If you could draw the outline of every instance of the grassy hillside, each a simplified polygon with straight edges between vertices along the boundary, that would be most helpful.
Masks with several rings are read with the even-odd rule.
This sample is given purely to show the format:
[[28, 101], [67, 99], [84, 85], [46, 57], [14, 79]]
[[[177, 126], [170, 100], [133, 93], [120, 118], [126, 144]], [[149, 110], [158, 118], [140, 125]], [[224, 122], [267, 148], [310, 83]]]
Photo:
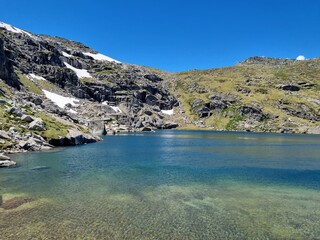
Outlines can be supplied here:
[[[265, 114], [269, 116], [267, 119], [255, 125], [253, 130], [262, 131], [278, 131], [284, 127], [289, 128], [296, 132], [302, 132], [303, 128], [319, 125], [319, 121], [315, 120], [319, 116], [320, 102], [320, 59], [309, 60], [305, 61], [291, 61], [283, 63], [284, 60], [268, 59], [258, 58], [259, 61], [247, 61], [236, 66], [202, 71], [194, 70], [177, 74], [176, 83], [172, 90], [178, 98], [185, 113], [192, 123], [200, 120], [203, 121], [203, 126], [216, 129], [239, 130], [246, 130], [242, 123], [248, 120], [246, 116], [239, 116], [239, 107], [244, 106], [254, 106], [259, 108]], [[210, 102], [209, 97], [216, 94], [221, 94], [231, 96], [237, 100], [226, 108], [219, 111], [214, 110], [209, 112], [211, 116], [200, 118], [193, 110], [192, 103], [196, 100], [203, 100], [203, 102]], [[179, 123], [189, 127], [194, 124], [185, 124]], [[290, 89], [290, 85], [298, 88], [296, 89]]]

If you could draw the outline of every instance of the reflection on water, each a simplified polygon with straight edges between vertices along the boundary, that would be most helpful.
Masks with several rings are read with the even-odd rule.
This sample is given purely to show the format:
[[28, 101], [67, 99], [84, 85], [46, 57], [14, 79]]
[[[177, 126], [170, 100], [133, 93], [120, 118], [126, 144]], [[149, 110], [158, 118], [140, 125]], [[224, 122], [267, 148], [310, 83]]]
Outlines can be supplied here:
[[15, 196], [29, 196], [37, 199], [37, 201], [25, 204], [13, 210], [0, 209], [0, 239], [317, 239], [320, 235], [320, 136], [266, 134], [205, 132], [199, 131], [162, 131], [152, 134], [148, 133], [105, 137], [103, 142], [85, 146], [65, 148], [49, 153], [18, 154], [14, 157], [21, 167], [13, 169], [2, 169], [0, 173], [0, 193], [5, 201]]

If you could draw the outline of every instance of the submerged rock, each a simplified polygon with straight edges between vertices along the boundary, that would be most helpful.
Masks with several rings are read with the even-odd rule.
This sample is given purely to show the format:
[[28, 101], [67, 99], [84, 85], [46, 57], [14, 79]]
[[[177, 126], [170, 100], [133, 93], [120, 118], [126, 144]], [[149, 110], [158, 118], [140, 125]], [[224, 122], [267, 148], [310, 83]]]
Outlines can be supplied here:
[[35, 201], [35, 199], [27, 197], [15, 197], [13, 198], [9, 200], [8, 200], [1, 205], [1, 207], [7, 210], [14, 209], [26, 203]]
[[37, 166], [32, 168], [30, 169], [32, 170], [36, 170], [34, 171], [42, 170], [46, 170], [51, 168], [47, 166]]
[[7, 156], [2, 153], [0, 153], [0, 160], [10, 160], [10, 157]]
[[2, 153], [0, 153], [0, 168], [3, 167], [11, 167], [16, 165], [16, 162], [10, 160], [10, 157], [7, 156]]
[[16, 162], [9, 160], [0, 160], [0, 168], [3, 167], [11, 167], [16, 165]]

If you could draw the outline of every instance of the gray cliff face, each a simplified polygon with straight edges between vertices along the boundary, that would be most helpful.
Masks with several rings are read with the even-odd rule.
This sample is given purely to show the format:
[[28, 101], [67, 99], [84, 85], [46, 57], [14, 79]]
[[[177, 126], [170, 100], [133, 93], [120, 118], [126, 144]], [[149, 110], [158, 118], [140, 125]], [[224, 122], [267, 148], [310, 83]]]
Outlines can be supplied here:
[[20, 88], [21, 83], [19, 82], [17, 77], [14, 71], [12, 63], [10, 60], [11, 55], [10, 52], [5, 50], [4, 43], [1, 37], [1, 31], [0, 34], [0, 79], [2, 79], [9, 85], [17, 89], [21, 89]]

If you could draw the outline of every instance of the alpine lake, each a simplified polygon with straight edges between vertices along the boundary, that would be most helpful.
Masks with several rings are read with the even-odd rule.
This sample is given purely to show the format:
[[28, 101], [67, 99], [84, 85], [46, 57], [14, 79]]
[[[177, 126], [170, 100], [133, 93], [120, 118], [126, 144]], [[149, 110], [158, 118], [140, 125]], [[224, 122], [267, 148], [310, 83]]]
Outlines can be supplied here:
[[103, 141], [94, 144], [56, 149], [52, 151], [11, 155], [11, 159], [19, 163], [17, 168], [0, 169], [0, 193], [4, 203], [15, 197], [28, 197], [35, 200], [12, 209], [0, 208], [0, 240], [58, 239], [188, 239], [320, 239], [320, 136], [314, 135], [199, 131], [163, 130], [152, 133], [136, 133], [103, 137]]

